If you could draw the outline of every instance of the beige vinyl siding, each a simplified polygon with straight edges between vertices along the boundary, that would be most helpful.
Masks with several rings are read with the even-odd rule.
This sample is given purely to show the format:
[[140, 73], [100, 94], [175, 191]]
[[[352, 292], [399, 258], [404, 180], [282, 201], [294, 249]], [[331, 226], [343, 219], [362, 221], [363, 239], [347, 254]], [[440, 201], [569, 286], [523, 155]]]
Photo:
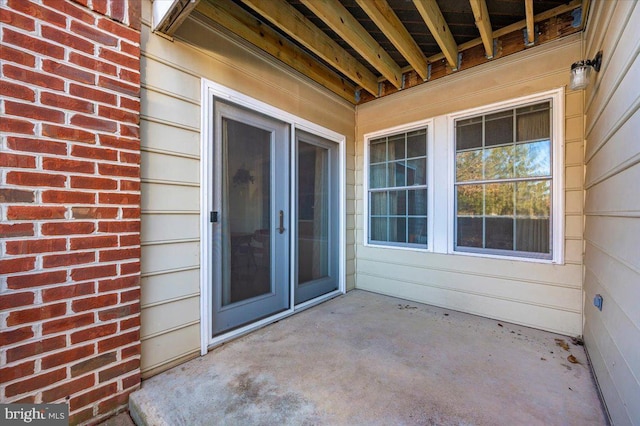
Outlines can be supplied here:
[[[149, 377], [200, 354], [200, 162], [201, 78], [212, 80], [344, 135], [347, 139], [347, 187], [354, 188], [354, 139], [355, 117], [354, 107], [303, 77], [237, 41], [233, 36], [224, 35], [203, 24], [201, 19], [189, 17], [172, 41], [150, 32], [150, 0], [144, 0], [141, 51], [142, 102], [141, 106], [142, 242], [142, 292], [141, 333], [142, 347], [141, 368], [143, 377]], [[347, 238], [347, 289], [355, 286], [354, 218], [354, 192], [347, 192]]]
[[[575, 35], [410, 89], [357, 107], [357, 146], [356, 175], [357, 195], [356, 229], [357, 259], [356, 287], [444, 307], [570, 335], [582, 335], [583, 173], [583, 93], [566, 90], [564, 102], [565, 150], [565, 233], [562, 237], [565, 244], [564, 264], [543, 263], [366, 246], [364, 231], [364, 209], [367, 198], [363, 175], [366, 134], [430, 118], [434, 118], [434, 173], [446, 182], [448, 154], [448, 133], [447, 114], [556, 89], [567, 85], [569, 65], [580, 58], [582, 35]], [[439, 241], [448, 240], [448, 203], [452, 194], [440, 187], [434, 201], [434, 233]]]
[[[640, 134], [640, 62], [638, 58], [640, 51], [640, 7], [636, 1], [594, 2], [585, 37], [585, 57], [593, 58], [598, 50], [604, 51], [602, 68], [585, 92], [586, 131], [585, 228], [585, 342], [596, 377], [613, 423], [617, 425], [640, 424], [640, 293], [640, 142], [638, 138]], [[601, 294], [604, 300], [602, 312], [596, 309], [592, 302], [595, 294]]]
[[142, 246], [141, 263], [141, 336], [142, 345], [141, 368], [143, 377], [148, 377], [198, 355], [200, 350], [199, 299], [200, 242], [199, 237], [200, 78], [166, 58], [166, 49], [174, 45], [149, 33], [149, 3], [145, 1], [141, 49], [141, 152], [142, 208], [141, 231]]

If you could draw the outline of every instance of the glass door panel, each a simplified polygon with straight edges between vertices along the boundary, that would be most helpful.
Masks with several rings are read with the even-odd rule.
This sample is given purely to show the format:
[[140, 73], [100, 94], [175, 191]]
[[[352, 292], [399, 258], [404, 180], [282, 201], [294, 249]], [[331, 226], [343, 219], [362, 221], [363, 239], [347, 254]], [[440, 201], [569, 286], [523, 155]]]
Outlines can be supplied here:
[[329, 256], [329, 236], [327, 206], [328, 208], [328, 150], [303, 142], [299, 142], [298, 149], [299, 174], [298, 181], [298, 236], [297, 241], [299, 254], [298, 259], [298, 283], [302, 285], [308, 282], [328, 276], [329, 270], [328, 260]]
[[212, 294], [213, 302], [212, 323], [213, 337], [287, 309], [290, 305], [289, 258], [289, 226], [285, 226], [289, 213], [289, 125], [271, 118], [221, 102], [215, 102], [215, 138], [214, 209], [218, 219], [213, 225], [213, 257], [214, 274]]
[[223, 118], [222, 124], [223, 136], [223, 156], [227, 160], [223, 165], [223, 181], [228, 192], [226, 195], [228, 211], [222, 217], [222, 226], [223, 238], [228, 239], [229, 250], [225, 252], [223, 270], [222, 306], [226, 306], [272, 292], [270, 239], [271, 229], [271, 139], [271, 132], [235, 121]]
[[338, 267], [338, 197], [338, 153], [337, 144], [307, 133], [298, 131], [296, 137], [297, 172], [296, 215], [296, 271], [295, 304], [300, 303], [337, 289], [338, 285], [337, 273]]

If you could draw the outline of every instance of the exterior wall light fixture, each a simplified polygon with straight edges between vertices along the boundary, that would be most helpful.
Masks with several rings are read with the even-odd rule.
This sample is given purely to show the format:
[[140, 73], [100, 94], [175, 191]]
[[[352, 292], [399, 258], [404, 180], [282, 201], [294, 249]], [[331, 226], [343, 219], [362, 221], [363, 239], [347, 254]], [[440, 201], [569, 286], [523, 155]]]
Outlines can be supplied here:
[[602, 58], [602, 50], [595, 55], [594, 59], [589, 60], [589, 59], [578, 61], [571, 65], [570, 86], [570, 90], [581, 90], [587, 87], [590, 81], [591, 69], [595, 70], [595, 72], [599, 72], [600, 70]]

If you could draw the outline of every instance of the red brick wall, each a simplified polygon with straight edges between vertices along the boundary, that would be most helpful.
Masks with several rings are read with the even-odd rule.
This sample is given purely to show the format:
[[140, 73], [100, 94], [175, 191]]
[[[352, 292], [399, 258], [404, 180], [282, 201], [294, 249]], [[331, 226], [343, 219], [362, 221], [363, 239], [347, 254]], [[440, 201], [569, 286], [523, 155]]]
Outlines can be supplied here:
[[0, 401], [5, 402], [68, 402], [73, 424], [100, 420], [125, 407], [128, 395], [139, 386], [140, 182], [139, 178], [140, 0], [0, 0], [0, 132], [0, 238]]

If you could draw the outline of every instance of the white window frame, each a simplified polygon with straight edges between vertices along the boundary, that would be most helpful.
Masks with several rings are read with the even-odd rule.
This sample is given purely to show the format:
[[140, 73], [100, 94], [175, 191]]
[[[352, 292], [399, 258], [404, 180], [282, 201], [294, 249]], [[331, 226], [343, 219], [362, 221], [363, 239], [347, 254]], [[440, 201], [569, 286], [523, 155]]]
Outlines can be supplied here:
[[[448, 162], [449, 178], [448, 187], [448, 254], [482, 257], [540, 263], [564, 264], [564, 224], [565, 220], [564, 215], [564, 114], [564, 87], [557, 89], [495, 103], [476, 108], [464, 110], [447, 115], [448, 125]], [[552, 147], [552, 198], [551, 219], [552, 259], [545, 259], [504, 254], [471, 252], [455, 250], [455, 228], [456, 224], [455, 197], [455, 164], [456, 159], [455, 140], [455, 120], [478, 115], [485, 115], [505, 109], [514, 108], [527, 104], [545, 101], [551, 101], [552, 117], [551, 125]]]
[[[364, 141], [364, 154], [363, 185], [364, 189], [363, 210], [364, 246], [391, 249], [406, 250], [426, 252], [433, 252], [434, 241], [433, 230], [434, 192], [433, 179], [434, 161], [433, 157], [434, 131], [434, 120], [430, 118], [365, 134], [363, 137]], [[427, 213], [427, 242], [426, 247], [420, 247], [406, 243], [380, 244], [369, 241], [369, 185], [369, 149], [370, 141], [378, 138], [422, 129], [426, 127], [427, 133]]]

